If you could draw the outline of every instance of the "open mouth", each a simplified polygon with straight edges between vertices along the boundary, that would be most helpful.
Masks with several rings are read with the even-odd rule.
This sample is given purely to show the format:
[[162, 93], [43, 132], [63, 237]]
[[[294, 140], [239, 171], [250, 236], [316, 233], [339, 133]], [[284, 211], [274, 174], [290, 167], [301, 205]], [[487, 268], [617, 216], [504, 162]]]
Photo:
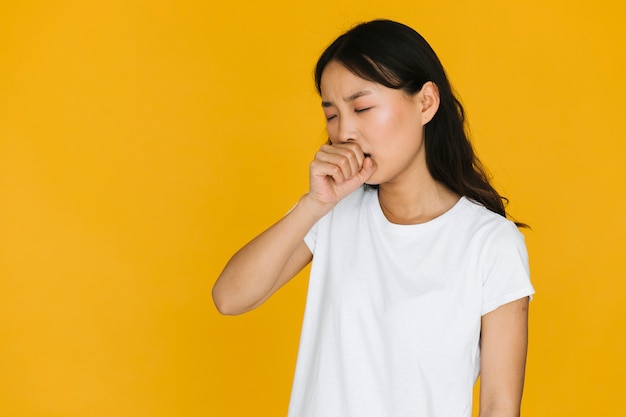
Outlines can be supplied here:
[[367, 158], [371, 157], [371, 154], [367, 153], [364, 153], [364, 157]]

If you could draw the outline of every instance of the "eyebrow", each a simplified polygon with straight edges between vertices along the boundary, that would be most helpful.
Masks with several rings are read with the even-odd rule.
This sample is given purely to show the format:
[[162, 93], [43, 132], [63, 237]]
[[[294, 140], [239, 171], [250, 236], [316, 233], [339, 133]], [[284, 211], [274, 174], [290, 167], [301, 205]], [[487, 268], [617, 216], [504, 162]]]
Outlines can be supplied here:
[[[369, 95], [372, 94], [371, 91], [366, 90], [362, 90], [357, 92], [356, 93], [342, 99], [346, 102], [351, 102], [363, 96]], [[329, 107], [333, 106], [333, 103], [328, 101], [322, 101], [322, 107]]]

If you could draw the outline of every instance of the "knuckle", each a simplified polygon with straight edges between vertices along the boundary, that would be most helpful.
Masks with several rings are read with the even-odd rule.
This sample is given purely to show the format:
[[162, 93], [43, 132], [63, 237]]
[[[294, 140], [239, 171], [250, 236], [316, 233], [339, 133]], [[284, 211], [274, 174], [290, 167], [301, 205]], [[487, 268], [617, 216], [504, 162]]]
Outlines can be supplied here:
[[314, 156], [314, 160], [316, 160], [323, 161], [327, 159], [329, 154], [331, 154], [325, 149], [321, 149], [317, 151]]

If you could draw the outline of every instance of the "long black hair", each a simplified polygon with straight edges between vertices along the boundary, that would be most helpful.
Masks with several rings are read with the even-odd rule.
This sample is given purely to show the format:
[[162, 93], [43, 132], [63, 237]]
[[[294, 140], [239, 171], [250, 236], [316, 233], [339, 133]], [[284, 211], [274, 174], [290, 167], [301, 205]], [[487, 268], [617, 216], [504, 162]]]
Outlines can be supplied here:
[[[462, 105], [455, 95], [440, 60], [426, 40], [415, 30], [403, 24], [388, 20], [374, 20], [354, 27], [336, 39], [320, 56], [315, 69], [315, 80], [317, 91], [321, 94], [321, 81], [322, 73], [328, 63], [334, 60], [340, 63], [357, 76], [393, 89], [400, 89], [410, 95], [419, 92], [425, 83], [431, 81], [437, 86], [440, 97], [440, 106], [434, 117], [425, 126], [426, 163], [432, 177], [448, 187], [453, 191], [483, 205], [492, 211], [506, 217], [505, 204], [509, 201], [499, 194], [490, 183], [488, 175], [477, 157], [469, 140], [465, 122], [465, 113]], [[526, 225], [517, 222], [519, 227]]]

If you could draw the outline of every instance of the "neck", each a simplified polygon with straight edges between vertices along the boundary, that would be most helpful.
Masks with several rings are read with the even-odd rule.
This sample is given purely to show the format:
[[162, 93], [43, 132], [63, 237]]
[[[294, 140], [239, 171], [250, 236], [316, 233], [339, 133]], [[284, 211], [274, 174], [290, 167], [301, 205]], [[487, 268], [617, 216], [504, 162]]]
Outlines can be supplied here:
[[429, 175], [421, 177], [419, 182], [392, 183], [380, 184], [378, 191], [379, 203], [384, 214], [391, 223], [408, 225], [428, 222], [448, 211], [458, 202], [460, 196], [435, 180]]

